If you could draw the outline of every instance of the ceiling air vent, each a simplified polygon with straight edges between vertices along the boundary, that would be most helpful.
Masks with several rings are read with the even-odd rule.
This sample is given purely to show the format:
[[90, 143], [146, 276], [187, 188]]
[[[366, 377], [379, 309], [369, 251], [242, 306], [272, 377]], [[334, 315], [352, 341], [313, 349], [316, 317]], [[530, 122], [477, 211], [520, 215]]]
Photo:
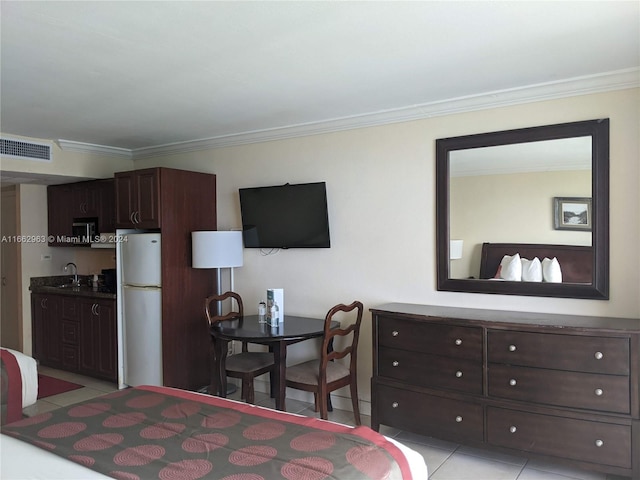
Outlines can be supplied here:
[[0, 138], [0, 155], [12, 158], [45, 161], [52, 161], [51, 150], [51, 145], [47, 144], [28, 141]]

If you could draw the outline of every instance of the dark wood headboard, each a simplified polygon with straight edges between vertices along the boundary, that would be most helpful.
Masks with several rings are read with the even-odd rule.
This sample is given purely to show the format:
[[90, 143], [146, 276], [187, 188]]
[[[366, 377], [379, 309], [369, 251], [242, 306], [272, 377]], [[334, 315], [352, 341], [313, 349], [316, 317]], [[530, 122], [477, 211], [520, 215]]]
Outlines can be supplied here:
[[593, 284], [593, 247], [589, 246], [509, 243], [484, 243], [482, 247], [480, 271], [480, 279], [493, 278], [504, 255], [512, 255], [519, 253], [522, 258], [532, 259], [537, 256], [541, 261], [546, 257], [551, 258], [556, 257], [561, 267], [563, 283], [580, 283]]

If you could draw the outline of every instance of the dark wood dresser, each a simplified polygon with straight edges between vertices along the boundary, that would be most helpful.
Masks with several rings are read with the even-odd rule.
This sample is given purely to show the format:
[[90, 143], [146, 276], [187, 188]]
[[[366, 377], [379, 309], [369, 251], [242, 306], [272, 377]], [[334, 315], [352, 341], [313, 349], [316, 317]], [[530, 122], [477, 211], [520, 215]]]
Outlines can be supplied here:
[[372, 429], [377, 430], [381, 424], [477, 447], [490, 447], [509, 453], [574, 465], [582, 468], [640, 479], [640, 319], [632, 319], [544, 314], [399, 304], [387, 304], [373, 309]]

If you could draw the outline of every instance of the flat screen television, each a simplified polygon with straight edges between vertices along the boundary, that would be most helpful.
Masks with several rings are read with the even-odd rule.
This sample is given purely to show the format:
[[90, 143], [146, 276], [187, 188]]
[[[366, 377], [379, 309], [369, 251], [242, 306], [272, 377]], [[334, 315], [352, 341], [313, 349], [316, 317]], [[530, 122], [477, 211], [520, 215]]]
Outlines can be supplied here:
[[330, 248], [330, 238], [325, 181], [316, 183], [288, 184], [277, 186], [246, 188], [239, 189], [244, 244], [245, 248]]

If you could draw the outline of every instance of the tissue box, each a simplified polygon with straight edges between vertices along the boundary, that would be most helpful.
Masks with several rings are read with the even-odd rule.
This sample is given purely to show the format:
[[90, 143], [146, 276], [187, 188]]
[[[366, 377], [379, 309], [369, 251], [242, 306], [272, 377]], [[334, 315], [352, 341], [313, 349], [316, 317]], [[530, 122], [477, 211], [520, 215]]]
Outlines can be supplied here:
[[[275, 323], [283, 323], [284, 319], [284, 293], [282, 288], [278, 288], [274, 289], [267, 289], [267, 313], [268, 323], [272, 325]], [[274, 303], [275, 302], [278, 307], [278, 318], [277, 322], [271, 319], [271, 307]]]

